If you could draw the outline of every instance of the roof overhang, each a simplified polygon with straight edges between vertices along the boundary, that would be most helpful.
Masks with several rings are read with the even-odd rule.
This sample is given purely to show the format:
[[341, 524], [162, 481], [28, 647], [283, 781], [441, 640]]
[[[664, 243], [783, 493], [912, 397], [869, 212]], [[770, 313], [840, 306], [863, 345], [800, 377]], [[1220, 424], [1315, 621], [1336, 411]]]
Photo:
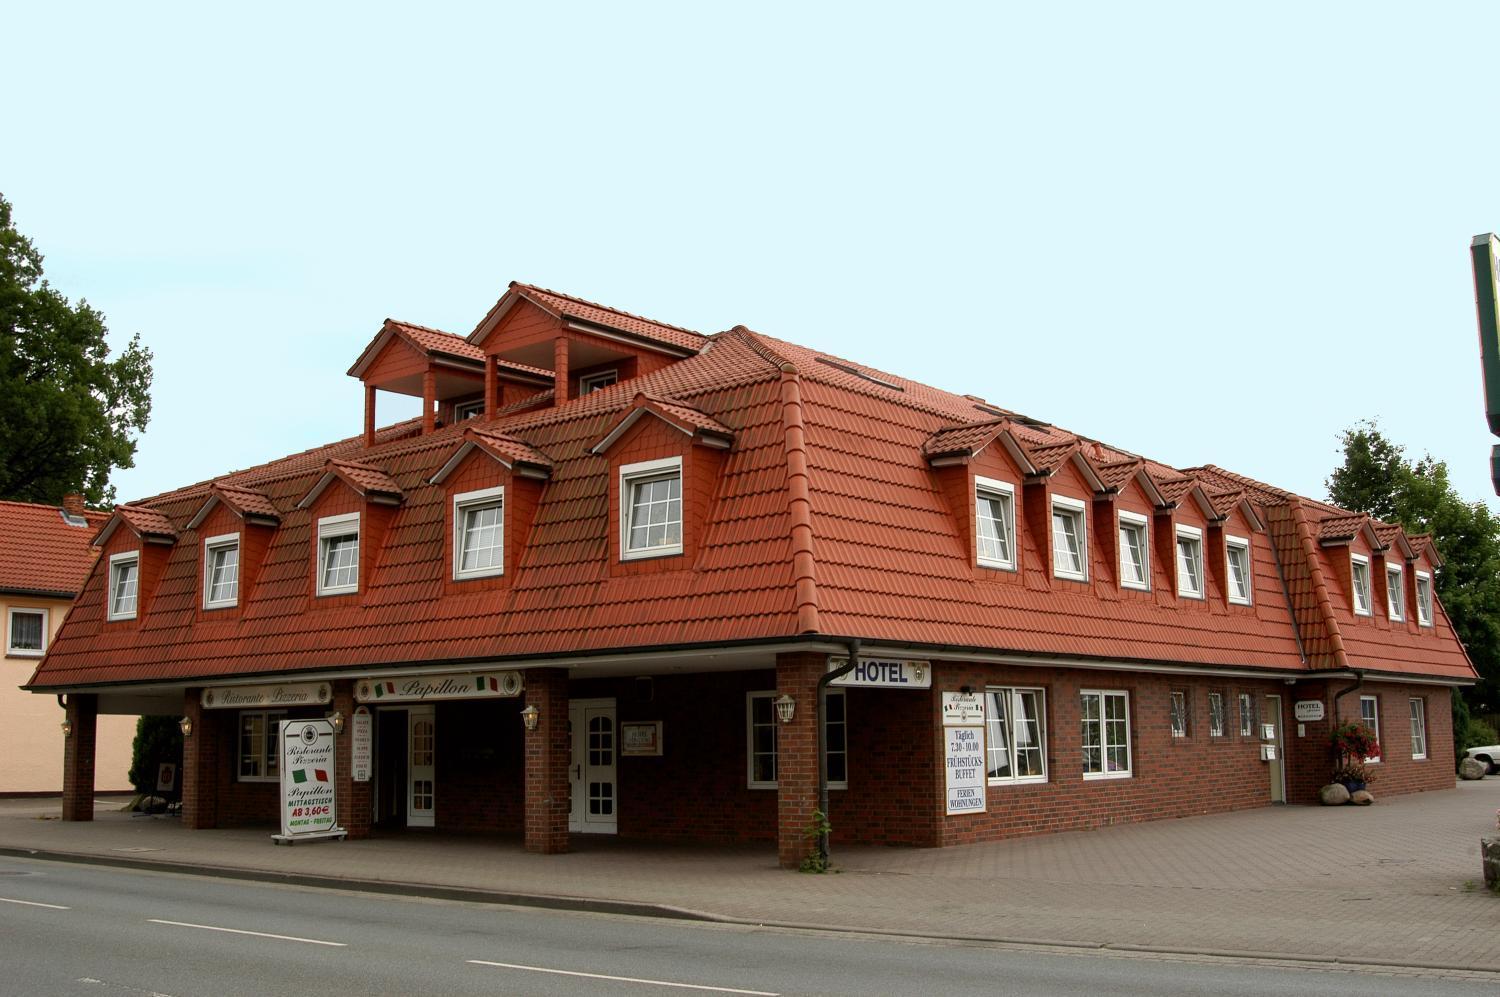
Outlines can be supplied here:
[[428, 480], [429, 484], [439, 485], [462, 464], [468, 455], [476, 451], [483, 453], [517, 476], [539, 480], [549, 480], [553, 469], [552, 461], [539, 451], [524, 442], [513, 438], [480, 432], [470, 429], [465, 432], [464, 439], [439, 469]]
[[680, 402], [638, 394], [632, 407], [622, 412], [600, 440], [590, 448], [590, 453], [603, 454], [643, 417], [648, 415], [657, 418], [691, 438], [693, 443], [715, 449], [728, 450], [734, 443], [734, 432], [707, 415]]

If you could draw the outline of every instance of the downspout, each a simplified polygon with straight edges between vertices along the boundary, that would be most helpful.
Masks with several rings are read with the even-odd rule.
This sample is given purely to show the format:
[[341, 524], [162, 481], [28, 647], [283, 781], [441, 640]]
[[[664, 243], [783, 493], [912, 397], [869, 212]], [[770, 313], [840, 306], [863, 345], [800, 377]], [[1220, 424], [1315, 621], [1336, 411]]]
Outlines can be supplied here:
[[[848, 657], [845, 664], [822, 675], [818, 680], [816, 696], [816, 712], [818, 771], [818, 811], [826, 817], [829, 807], [827, 762], [826, 695], [829, 684], [835, 679], [850, 672], [857, 664], [861, 643], [858, 638], [850, 638], [848, 642]], [[822, 866], [826, 869], [830, 858], [829, 835], [825, 829], [819, 832], [817, 844], [818, 853]]]
[[1364, 671], [1360, 669], [1355, 669], [1351, 672], [1355, 677], [1355, 682], [1348, 686], [1336, 692], [1333, 697], [1333, 721], [1338, 719], [1338, 702], [1344, 696], [1362, 688], [1364, 681]]

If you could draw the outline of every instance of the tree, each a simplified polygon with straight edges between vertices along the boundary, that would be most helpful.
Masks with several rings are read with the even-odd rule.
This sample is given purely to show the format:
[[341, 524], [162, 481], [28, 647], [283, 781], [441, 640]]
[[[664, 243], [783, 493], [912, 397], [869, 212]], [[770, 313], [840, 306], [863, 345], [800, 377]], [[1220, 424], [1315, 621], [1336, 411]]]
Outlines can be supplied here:
[[115, 359], [109, 357], [104, 316], [82, 299], [74, 306], [43, 278], [42, 257], [30, 240], [14, 228], [11, 204], [0, 195], [0, 498], [56, 503], [68, 492], [81, 491], [90, 504], [113, 502], [115, 490], [108, 482], [113, 469], [133, 466], [136, 435], [145, 428], [150, 414], [151, 352], [140, 344], [138, 333]]

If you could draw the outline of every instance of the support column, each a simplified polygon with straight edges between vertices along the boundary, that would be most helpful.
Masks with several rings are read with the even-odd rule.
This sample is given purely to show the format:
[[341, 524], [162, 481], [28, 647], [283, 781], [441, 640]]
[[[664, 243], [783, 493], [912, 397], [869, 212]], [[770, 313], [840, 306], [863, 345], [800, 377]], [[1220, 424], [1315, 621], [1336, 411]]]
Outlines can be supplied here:
[[71, 734], [65, 738], [62, 811], [63, 821], [92, 821], [94, 809], [96, 729], [97, 725], [97, 696], [84, 694], [68, 694], [66, 709], [66, 721], [71, 724]]
[[485, 358], [484, 387], [484, 416], [486, 420], [494, 419], [499, 406], [499, 402], [497, 390], [498, 384], [498, 358], [488, 354]]
[[333, 683], [330, 710], [343, 716], [343, 731], [336, 735], [335, 752], [335, 775], [336, 813], [338, 824], [346, 830], [348, 840], [366, 839], [370, 834], [372, 819], [372, 782], [368, 780], [361, 782], [353, 781], [354, 709], [354, 680], [340, 680]]
[[200, 698], [201, 689], [191, 688], [185, 691], [183, 717], [191, 723], [191, 733], [183, 738], [182, 821], [184, 826], [191, 829], [209, 829], [217, 826], [217, 776], [219, 768], [218, 725], [216, 712], [202, 708]]
[[777, 696], [790, 695], [795, 703], [793, 719], [788, 724], [777, 720], [778, 856], [782, 868], [796, 869], [814, 846], [806, 836], [818, 803], [817, 712], [817, 681], [827, 669], [827, 656], [822, 654], [791, 653], [777, 655]]
[[423, 374], [423, 404], [422, 425], [424, 434], [431, 433], [435, 428], [435, 414], [436, 395], [435, 372], [430, 365]]
[[525, 796], [524, 807], [525, 847], [527, 851], [548, 854], [568, 852], [570, 738], [568, 728], [568, 696], [567, 673], [561, 669], [536, 669], [525, 671], [524, 701], [527, 706], [535, 706], [539, 712], [537, 729], [525, 733]]
[[554, 405], [560, 405], [567, 401], [569, 396], [570, 373], [569, 368], [569, 344], [566, 335], [560, 335], [554, 339]]
[[371, 448], [375, 442], [376, 418], [376, 388], [372, 385], [365, 385], [364, 437], [364, 445]]

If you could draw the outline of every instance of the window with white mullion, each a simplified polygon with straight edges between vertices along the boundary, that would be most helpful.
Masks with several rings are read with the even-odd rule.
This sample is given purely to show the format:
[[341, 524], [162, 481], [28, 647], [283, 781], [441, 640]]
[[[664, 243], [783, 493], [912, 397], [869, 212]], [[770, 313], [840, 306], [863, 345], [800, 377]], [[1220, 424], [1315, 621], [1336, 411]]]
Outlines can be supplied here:
[[461, 579], [500, 575], [504, 570], [504, 486], [457, 494], [453, 497], [454, 519], [454, 578]]
[[1196, 529], [1188, 527], [1177, 527], [1176, 539], [1178, 572], [1177, 585], [1179, 595], [1192, 598], [1202, 598], [1204, 594], [1202, 566], [1202, 533]]
[[44, 608], [31, 608], [13, 607], [8, 610], [6, 648], [6, 655], [21, 657], [39, 657], [45, 652], [48, 633], [49, 611]]
[[1054, 497], [1052, 505], [1054, 576], [1084, 581], [1087, 577], [1086, 540], [1083, 503], [1074, 500]]
[[204, 604], [206, 608], [222, 607], [236, 605], [238, 596], [239, 534], [229, 534], [221, 536], [207, 538], [204, 542]]
[[[1367, 696], [1360, 697], [1361, 723], [1370, 730], [1378, 746], [1380, 739], [1379, 702], [1377, 696]], [[1379, 763], [1382, 756], [1378, 754], [1364, 758], [1365, 763]]]
[[1088, 779], [1126, 778], [1132, 775], [1129, 739], [1128, 693], [1117, 690], [1085, 690], [1080, 690], [1081, 735], [1083, 758], [1083, 778]]
[[139, 555], [136, 551], [128, 553], [112, 555], [110, 561], [110, 591], [108, 617], [112, 619], [127, 619], [135, 617], [137, 609]]
[[680, 457], [623, 466], [620, 470], [621, 488], [622, 558], [649, 557], [682, 553], [683, 547], [682, 489], [682, 465]]
[[284, 711], [242, 711], [240, 715], [238, 774], [239, 781], [275, 781], [279, 774], [280, 749], [279, 740], [279, 723], [286, 715]]
[[1250, 550], [1248, 539], [1229, 536], [1226, 540], [1226, 559], [1229, 588], [1227, 598], [1232, 603], [1247, 605], [1251, 603], [1251, 583]]
[[985, 708], [987, 777], [990, 784], [1021, 782], [1045, 782], [1046, 776], [1043, 709], [1045, 701], [1043, 689], [989, 688], [984, 697]]
[[1368, 557], [1358, 554], [1351, 554], [1351, 582], [1353, 610], [1358, 615], [1371, 615], [1370, 565]]
[[319, 564], [318, 595], [324, 595], [357, 592], [359, 583], [359, 562], [360, 526], [358, 513], [324, 517], [318, 521]]
[[1146, 517], [1123, 512], [1119, 516], [1120, 583], [1124, 587], [1144, 590], [1149, 589], [1149, 548]]
[[1413, 697], [1409, 701], [1412, 748], [1412, 760], [1422, 760], [1427, 758], [1427, 741], [1425, 731], [1425, 701], [1421, 698]]
[[1388, 566], [1386, 571], [1387, 587], [1387, 600], [1388, 618], [1394, 621], [1403, 621], [1405, 616], [1404, 591], [1404, 575], [1400, 566]]
[[1416, 576], [1417, 609], [1419, 625], [1429, 627], [1433, 625], [1432, 599], [1432, 582], [1431, 575], [1424, 572], [1418, 572]]
[[1014, 487], [1008, 483], [976, 476], [976, 560], [983, 566], [1013, 569], [1015, 565], [1014, 550]]

